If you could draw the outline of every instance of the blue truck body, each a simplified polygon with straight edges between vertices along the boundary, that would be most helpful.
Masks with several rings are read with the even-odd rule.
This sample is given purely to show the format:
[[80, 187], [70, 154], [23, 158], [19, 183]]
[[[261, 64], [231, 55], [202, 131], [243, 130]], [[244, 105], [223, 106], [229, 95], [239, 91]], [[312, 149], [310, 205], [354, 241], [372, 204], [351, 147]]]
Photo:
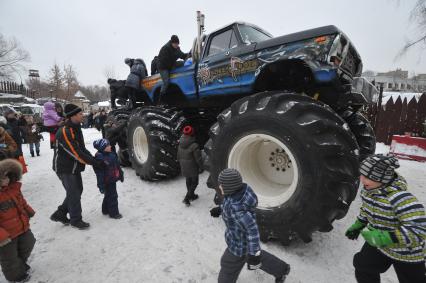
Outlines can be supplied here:
[[[301, 92], [312, 96], [317, 95], [320, 99], [329, 104], [338, 101], [341, 94], [349, 92], [346, 86], [351, 85], [353, 78], [360, 75], [362, 68], [361, 60], [356, 50], [344, 34], [334, 26], [327, 26], [275, 38], [265, 31], [251, 24], [236, 22], [212, 33], [205, 38], [201, 55], [199, 60], [192, 62], [192, 58], [182, 67], [172, 70], [169, 90], [165, 99], [175, 97], [167, 104], [199, 107], [223, 104], [223, 99], [236, 98], [265, 90], [282, 89]], [[162, 83], [160, 75], [156, 74], [141, 81], [142, 88], [153, 104], [157, 101]], [[235, 43], [231, 47], [232, 37], [229, 47], [220, 49], [214, 41], [222, 36], [228, 34], [236, 37]], [[264, 36], [263, 40], [258, 42], [244, 40], [241, 29], [249, 29]], [[273, 86], [269, 82], [262, 86], [261, 80], [269, 79], [274, 69], [279, 69], [280, 75], [274, 79]], [[302, 80], [292, 84], [291, 80]], [[283, 80], [281, 85], [275, 81]]]

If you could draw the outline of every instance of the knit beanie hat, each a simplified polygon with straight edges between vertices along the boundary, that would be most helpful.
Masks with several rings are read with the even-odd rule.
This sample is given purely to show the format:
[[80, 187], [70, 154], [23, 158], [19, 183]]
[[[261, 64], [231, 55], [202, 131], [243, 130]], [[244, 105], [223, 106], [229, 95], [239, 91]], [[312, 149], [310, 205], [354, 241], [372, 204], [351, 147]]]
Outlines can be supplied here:
[[361, 162], [360, 169], [360, 173], [371, 180], [385, 184], [389, 183], [394, 177], [394, 170], [400, 167], [398, 160], [393, 156], [378, 154], [375, 155], [372, 155], [366, 158], [365, 160]]
[[179, 39], [177, 35], [172, 35], [171, 38], [171, 43], [175, 43], [179, 44], [179, 42], [180, 44]]
[[106, 147], [110, 145], [109, 141], [106, 139], [97, 139], [99, 140], [95, 140], [93, 143], [94, 148], [100, 151], [104, 151]]
[[225, 196], [230, 195], [242, 189], [243, 187], [243, 183], [241, 174], [235, 169], [231, 168], [227, 168], [222, 171], [219, 175], [218, 180], [219, 185], [221, 185]]
[[185, 126], [183, 130], [183, 134], [185, 135], [192, 136], [194, 133], [193, 127], [188, 125], [189, 126]]
[[77, 114], [83, 110], [78, 106], [74, 104], [66, 104], [65, 107], [64, 111], [67, 118], [69, 118]]

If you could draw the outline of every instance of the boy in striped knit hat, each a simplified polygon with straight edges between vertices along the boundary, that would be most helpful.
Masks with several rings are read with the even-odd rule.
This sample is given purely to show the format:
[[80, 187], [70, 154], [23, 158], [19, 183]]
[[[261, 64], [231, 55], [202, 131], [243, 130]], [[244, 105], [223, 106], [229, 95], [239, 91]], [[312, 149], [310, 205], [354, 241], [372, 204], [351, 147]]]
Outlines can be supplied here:
[[219, 188], [224, 198], [221, 208], [222, 217], [226, 225], [225, 240], [228, 246], [221, 259], [221, 268], [218, 279], [218, 283], [232, 283], [236, 282], [241, 271], [246, 263], [249, 270], [253, 270], [260, 269], [274, 276], [276, 283], [283, 283], [290, 271], [290, 266], [280, 259], [264, 250], [261, 250], [259, 232], [256, 220], [255, 209], [257, 205], [257, 196], [249, 185], [243, 183], [241, 174], [235, 169], [229, 169], [222, 170], [218, 178]]
[[392, 264], [400, 283], [426, 283], [425, 268], [425, 255], [426, 221], [424, 208], [414, 196], [407, 191], [407, 184], [404, 178], [394, 171], [399, 165], [398, 160], [392, 156], [372, 155], [364, 160], [360, 165], [361, 181], [363, 188], [361, 193], [362, 205], [357, 221], [345, 232], [348, 238], [354, 240], [361, 234], [366, 241], [360, 252], [354, 256], [355, 277], [359, 283], [380, 283], [380, 274], [386, 272]]

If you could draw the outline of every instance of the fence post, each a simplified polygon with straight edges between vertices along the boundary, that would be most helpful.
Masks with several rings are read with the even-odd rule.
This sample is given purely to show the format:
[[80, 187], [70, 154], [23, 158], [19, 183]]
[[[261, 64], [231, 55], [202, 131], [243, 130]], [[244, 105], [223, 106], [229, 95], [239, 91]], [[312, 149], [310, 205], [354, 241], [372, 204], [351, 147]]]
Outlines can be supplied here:
[[382, 103], [383, 93], [384, 87], [383, 89], [383, 84], [380, 84], [380, 88], [379, 95], [378, 103], [376, 117], [374, 128], [375, 131], [378, 127], [380, 113], [382, 109]]

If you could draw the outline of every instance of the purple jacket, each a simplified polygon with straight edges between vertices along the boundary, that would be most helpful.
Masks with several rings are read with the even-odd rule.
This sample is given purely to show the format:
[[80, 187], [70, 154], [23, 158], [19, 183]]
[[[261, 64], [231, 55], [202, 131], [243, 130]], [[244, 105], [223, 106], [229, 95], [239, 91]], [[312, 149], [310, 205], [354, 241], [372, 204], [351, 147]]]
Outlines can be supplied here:
[[50, 127], [53, 126], [57, 126], [59, 122], [60, 122], [62, 118], [57, 114], [54, 103], [50, 101], [49, 101], [44, 104], [43, 122], [44, 126]]

